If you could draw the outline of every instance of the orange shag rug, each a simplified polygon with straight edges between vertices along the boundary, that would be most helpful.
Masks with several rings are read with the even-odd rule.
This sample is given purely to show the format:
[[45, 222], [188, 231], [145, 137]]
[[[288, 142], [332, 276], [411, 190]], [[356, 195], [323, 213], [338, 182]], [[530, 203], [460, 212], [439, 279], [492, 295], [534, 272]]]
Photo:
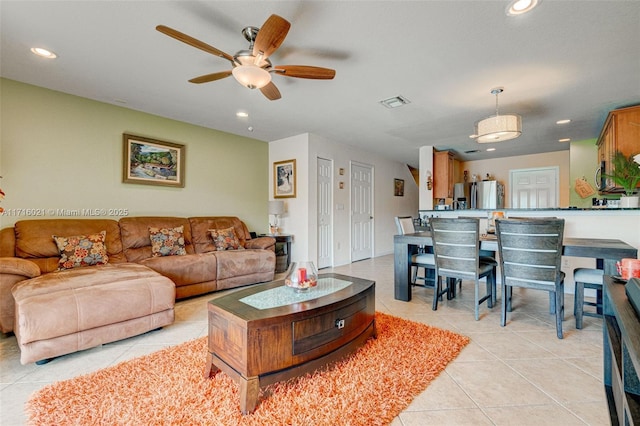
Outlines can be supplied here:
[[273, 425], [384, 425], [390, 423], [458, 354], [470, 339], [459, 334], [376, 312], [377, 339], [371, 339], [357, 352], [326, 369], [298, 378], [268, 386], [261, 390], [261, 399], [255, 411], [245, 416], [240, 414], [238, 385], [221, 371], [209, 380], [202, 375], [207, 352], [206, 338], [200, 338], [79, 377], [49, 385], [33, 394], [25, 407], [30, 424], [39, 425]]

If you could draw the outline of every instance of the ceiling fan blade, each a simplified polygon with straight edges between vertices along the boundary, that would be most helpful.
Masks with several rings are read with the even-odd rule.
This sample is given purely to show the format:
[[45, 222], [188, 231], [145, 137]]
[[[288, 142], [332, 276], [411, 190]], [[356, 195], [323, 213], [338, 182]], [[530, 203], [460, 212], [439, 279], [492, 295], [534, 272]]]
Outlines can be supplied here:
[[226, 71], [220, 72], [204, 75], [190, 79], [189, 82], [198, 84], [205, 83], [222, 79], [227, 77], [231, 75], [233, 71], [230, 70]]
[[333, 79], [335, 75], [335, 70], [326, 68], [310, 66], [288, 65], [281, 66], [279, 65], [274, 67], [273, 73], [274, 72], [282, 76], [311, 79]]
[[254, 43], [253, 52], [253, 56], [257, 56], [261, 54], [264, 60], [265, 59], [270, 56], [283, 42], [288, 32], [291, 25], [288, 21], [281, 17], [274, 14], [268, 18], [258, 32]]
[[163, 25], [158, 25], [156, 28], [158, 31], [175, 39], [212, 54], [226, 59], [233, 63], [233, 57], [230, 55], [216, 48], [196, 39], [181, 32]]
[[276, 100], [281, 98], [281, 95], [279, 91], [275, 85], [271, 81], [270, 83], [260, 89], [260, 90], [264, 96], [268, 98], [270, 100]]

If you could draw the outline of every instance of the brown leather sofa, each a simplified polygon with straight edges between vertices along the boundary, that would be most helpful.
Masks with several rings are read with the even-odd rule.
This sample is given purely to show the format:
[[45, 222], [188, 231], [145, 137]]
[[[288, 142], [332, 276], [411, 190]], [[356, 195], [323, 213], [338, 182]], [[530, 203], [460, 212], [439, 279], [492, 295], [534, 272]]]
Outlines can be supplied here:
[[[0, 229], [0, 330], [4, 333], [14, 331], [21, 350], [21, 360], [23, 364], [69, 353], [140, 334], [173, 323], [175, 300], [223, 289], [273, 280], [275, 268], [275, 239], [268, 237], [252, 239], [245, 224], [236, 217], [126, 217], [118, 221], [106, 219], [50, 219], [17, 221], [13, 228]], [[58, 270], [60, 255], [52, 236], [87, 235], [106, 231], [104, 244], [109, 258], [107, 264]], [[172, 228], [184, 226], [185, 255], [156, 257], [152, 255], [149, 227]], [[243, 250], [217, 251], [209, 230], [233, 227]]]

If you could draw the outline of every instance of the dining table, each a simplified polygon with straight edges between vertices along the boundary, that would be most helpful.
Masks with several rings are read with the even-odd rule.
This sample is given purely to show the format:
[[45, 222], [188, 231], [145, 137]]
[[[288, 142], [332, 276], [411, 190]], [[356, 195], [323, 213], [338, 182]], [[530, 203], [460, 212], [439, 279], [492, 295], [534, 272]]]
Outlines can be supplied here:
[[[637, 258], [638, 249], [618, 239], [584, 238], [564, 237], [563, 242], [563, 256], [583, 257], [596, 259], [596, 268], [603, 269], [606, 275], [617, 275], [616, 262], [623, 258]], [[394, 296], [396, 300], [411, 301], [411, 256], [418, 252], [418, 247], [433, 246], [430, 230], [394, 236]], [[480, 250], [490, 252], [498, 252], [498, 242], [495, 234], [480, 234]]]

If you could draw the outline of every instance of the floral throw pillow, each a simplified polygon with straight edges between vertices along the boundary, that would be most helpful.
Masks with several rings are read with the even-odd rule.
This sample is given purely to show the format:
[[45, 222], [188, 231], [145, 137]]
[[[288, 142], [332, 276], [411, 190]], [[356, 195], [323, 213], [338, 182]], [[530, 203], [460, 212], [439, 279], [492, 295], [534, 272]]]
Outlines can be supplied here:
[[108, 257], [105, 243], [106, 231], [102, 231], [97, 234], [72, 236], [64, 237], [52, 235], [52, 236], [58, 248], [60, 255], [58, 270], [70, 269], [78, 267], [99, 265], [108, 263]]
[[210, 229], [209, 231], [212, 237], [215, 246], [217, 251], [228, 250], [235, 250], [244, 249], [241, 245], [233, 227], [228, 228], [220, 229]]
[[165, 228], [149, 227], [152, 252], [152, 256], [156, 257], [178, 255], [186, 255], [186, 252], [184, 236], [184, 226], [180, 226], [173, 228]]

